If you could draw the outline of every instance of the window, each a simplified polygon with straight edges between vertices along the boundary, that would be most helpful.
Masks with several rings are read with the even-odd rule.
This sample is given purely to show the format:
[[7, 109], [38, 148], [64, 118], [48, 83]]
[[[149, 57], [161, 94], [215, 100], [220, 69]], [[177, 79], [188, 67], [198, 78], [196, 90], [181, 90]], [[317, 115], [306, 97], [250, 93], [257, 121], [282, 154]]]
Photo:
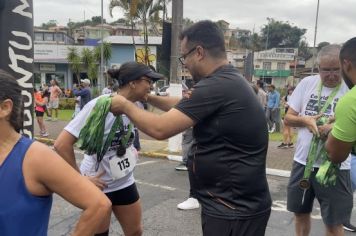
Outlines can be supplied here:
[[43, 33], [35, 33], [35, 41], [43, 41]]
[[263, 69], [266, 70], [271, 70], [271, 62], [263, 62]]
[[45, 33], [44, 36], [44, 41], [54, 41], [53, 37], [53, 33]]
[[56, 33], [55, 35], [57, 43], [58, 42], [64, 42], [64, 35], [61, 33]]
[[285, 70], [286, 63], [278, 62], [277, 65], [277, 70]]

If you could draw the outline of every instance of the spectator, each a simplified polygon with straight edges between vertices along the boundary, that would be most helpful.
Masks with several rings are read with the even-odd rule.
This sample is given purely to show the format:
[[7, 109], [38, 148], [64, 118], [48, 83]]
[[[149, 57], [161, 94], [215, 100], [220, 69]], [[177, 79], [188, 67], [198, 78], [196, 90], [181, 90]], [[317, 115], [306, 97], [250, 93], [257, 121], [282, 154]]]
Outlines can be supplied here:
[[[282, 143], [277, 147], [280, 148], [292, 148], [294, 147], [293, 140], [293, 131], [292, 127], [288, 126], [283, 120], [283, 139]], [[289, 107], [288, 102], [289, 101], [293, 91], [293, 88], [289, 88], [287, 91], [287, 93], [284, 97], [283, 99], [283, 103], [285, 110], [285, 114], [286, 116]]]
[[49, 136], [45, 125], [44, 122], [43, 115], [44, 117], [45, 108], [48, 102], [47, 97], [43, 97], [41, 91], [36, 91], [38, 90], [34, 89], [35, 108], [35, 112], [37, 120], [40, 130], [40, 136], [45, 137]]
[[107, 84], [109, 85], [102, 90], [102, 95], [107, 94], [111, 94], [113, 92], [113, 88], [114, 84], [113, 81], [111, 81]]
[[266, 114], [269, 130], [270, 133], [272, 133], [276, 131], [276, 130], [279, 131], [280, 115], [280, 108], [279, 110], [280, 102], [280, 96], [279, 92], [275, 90], [275, 86], [273, 84], [269, 84], [268, 86], [267, 105]]
[[[182, 156], [183, 160], [175, 169], [175, 170], [180, 171], [187, 171], [187, 167], [188, 155], [192, 150], [191, 149], [193, 145], [194, 140], [193, 135], [193, 129], [192, 127], [184, 131], [182, 139]], [[188, 199], [177, 205], [177, 208], [181, 210], [187, 210], [196, 209], [200, 206], [198, 201], [196, 197], [195, 191], [192, 186], [190, 180], [189, 181], [189, 188], [190, 190]]]
[[81, 80], [81, 85], [79, 88], [75, 88], [74, 87], [73, 92], [75, 96], [80, 96], [80, 109], [84, 109], [83, 108], [91, 99], [90, 82], [90, 80], [86, 78], [86, 79]]
[[[63, 93], [61, 89], [60, 90], [58, 82], [54, 79], [52, 79], [50, 83], [51, 83], [50, 92], [50, 97], [49, 101], [48, 106], [49, 113], [52, 121], [54, 121], [58, 120], [58, 116], [59, 100], [60, 95]], [[53, 109], [54, 111], [54, 116], [53, 113]]]
[[264, 88], [264, 84], [262, 80], [258, 80], [256, 84], [258, 89], [257, 96], [258, 94], [258, 99], [264, 109], [266, 109], [267, 103], [267, 95], [263, 88]]

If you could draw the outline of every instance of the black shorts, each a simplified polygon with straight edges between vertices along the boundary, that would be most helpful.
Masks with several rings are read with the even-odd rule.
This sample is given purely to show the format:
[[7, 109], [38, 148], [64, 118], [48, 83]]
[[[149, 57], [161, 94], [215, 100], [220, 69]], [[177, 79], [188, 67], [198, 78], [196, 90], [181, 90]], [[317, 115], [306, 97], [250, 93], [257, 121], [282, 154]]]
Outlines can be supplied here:
[[44, 112], [39, 111], [35, 110], [36, 117], [43, 117], [44, 116]]
[[231, 220], [216, 218], [202, 213], [201, 217], [203, 236], [242, 236], [240, 235], [249, 236], [264, 236], [266, 227], [270, 216], [271, 210], [255, 218]]
[[338, 173], [336, 184], [335, 186], [325, 187], [321, 186], [316, 180], [315, 176], [319, 168], [314, 168], [310, 176], [310, 187], [306, 192], [304, 198], [304, 202], [302, 205], [303, 191], [299, 186], [299, 182], [303, 178], [304, 170], [304, 165], [294, 161], [288, 186], [287, 195], [287, 209], [293, 213], [307, 214], [312, 212], [314, 199], [317, 198], [319, 202], [322, 219], [325, 225], [338, 225], [349, 221], [353, 205], [353, 198], [351, 186], [350, 170], [340, 170]]
[[139, 194], [135, 183], [123, 189], [118, 190], [113, 192], [105, 193], [107, 197], [111, 200], [112, 205], [129, 205], [134, 203], [140, 199]]

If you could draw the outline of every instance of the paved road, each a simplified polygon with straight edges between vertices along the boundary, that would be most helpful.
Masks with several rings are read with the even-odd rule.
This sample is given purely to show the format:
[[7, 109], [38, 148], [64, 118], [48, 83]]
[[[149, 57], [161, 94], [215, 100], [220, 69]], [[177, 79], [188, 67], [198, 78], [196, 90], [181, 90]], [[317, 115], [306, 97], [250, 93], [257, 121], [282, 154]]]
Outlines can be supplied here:
[[[135, 170], [135, 176], [143, 204], [143, 213], [144, 235], [151, 236], [190, 236], [201, 235], [200, 220], [200, 210], [183, 211], [177, 210], [176, 205], [187, 198], [189, 189], [188, 184], [187, 172], [178, 172], [173, 169], [178, 163], [162, 159], [141, 157], [138, 165]], [[283, 177], [268, 176], [268, 180], [273, 200], [273, 210], [267, 228], [266, 235], [271, 236], [279, 236], [294, 235], [293, 215], [286, 211], [285, 205], [286, 199], [286, 187], [288, 179]], [[49, 236], [57, 236], [68, 235], [73, 228], [75, 223], [78, 218], [80, 211], [74, 207], [63, 201], [60, 197], [56, 196], [55, 198], [50, 221]], [[324, 235], [324, 231], [319, 212], [318, 206], [316, 204], [313, 214], [312, 229], [311, 236], [317, 236]], [[113, 217], [110, 232], [111, 235], [123, 235], [119, 225]], [[356, 215], [354, 214], [352, 219], [356, 220]], [[77, 153], [78, 159], [82, 156]], [[350, 232], [345, 235], [352, 235]]]

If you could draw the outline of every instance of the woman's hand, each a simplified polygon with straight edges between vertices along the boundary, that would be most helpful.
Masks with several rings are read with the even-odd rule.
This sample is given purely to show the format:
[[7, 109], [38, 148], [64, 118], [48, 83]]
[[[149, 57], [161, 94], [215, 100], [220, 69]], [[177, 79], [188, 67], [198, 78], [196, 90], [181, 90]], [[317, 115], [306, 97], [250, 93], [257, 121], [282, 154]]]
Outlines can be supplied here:
[[96, 185], [99, 189], [103, 190], [103, 189], [107, 188], [107, 184], [100, 178], [105, 174], [105, 171], [102, 171], [102, 172], [94, 176], [86, 176], [88, 179], [89, 180]]

